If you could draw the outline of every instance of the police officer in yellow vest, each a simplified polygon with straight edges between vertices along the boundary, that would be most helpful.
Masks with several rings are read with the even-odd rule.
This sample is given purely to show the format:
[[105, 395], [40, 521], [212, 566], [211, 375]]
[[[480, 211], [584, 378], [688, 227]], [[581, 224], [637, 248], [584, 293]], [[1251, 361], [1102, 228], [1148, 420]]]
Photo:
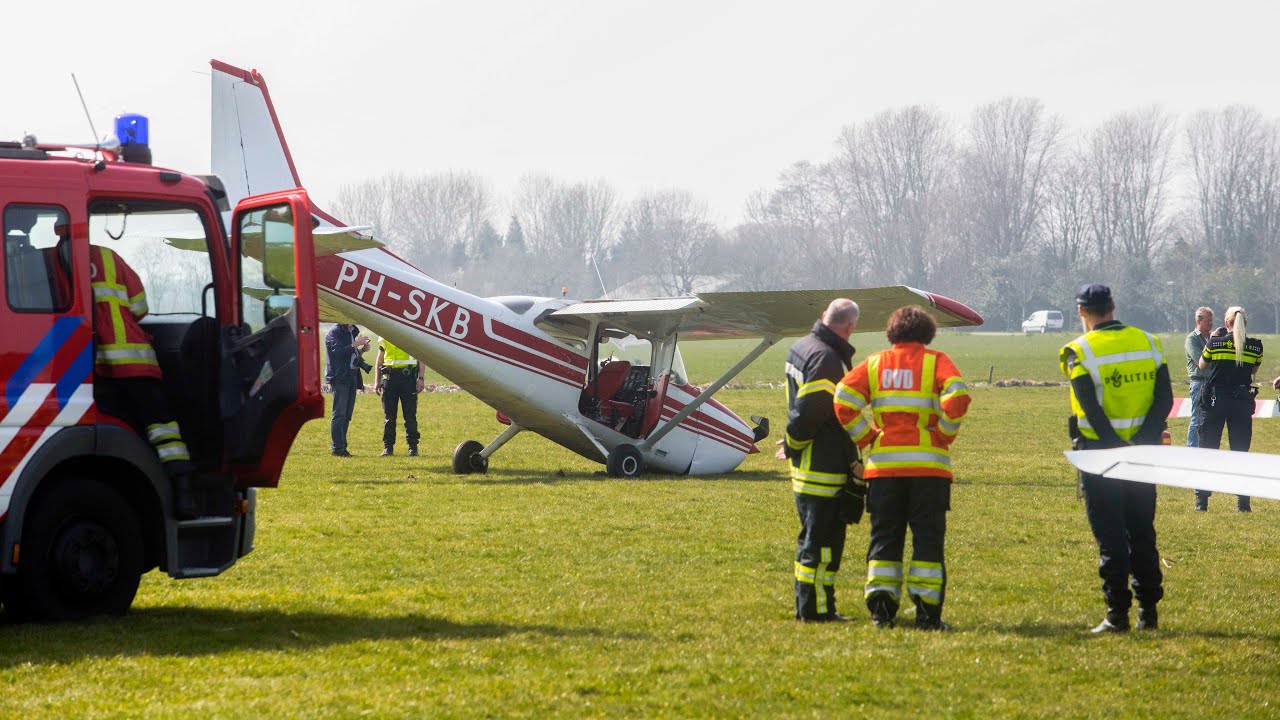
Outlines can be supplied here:
[[[1075, 447], [1082, 449], [1112, 448], [1133, 444], [1161, 444], [1166, 418], [1172, 406], [1172, 388], [1159, 339], [1136, 327], [1126, 326], [1113, 318], [1115, 306], [1108, 286], [1092, 284], [1081, 287], [1076, 298], [1085, 333], [1063, 347], [1060, 353], [1061, 371], [1070, 379], [1072, 415], [1070, 423]], [[1156, 485], [1107, 478], [1081, 473], [1087, 516], [1099, 548], [1101, 585], [1108, 608], [1106, 617], [1092, 632], [1125, 632], [1130, 628], [1129, 611], [1135, 594], [1140, 605], [1138, 629], [1157, 629], [1157, 603], [1163, 598], [1162, 576], [1154, 526]], [[1133, 592], [1127, 587], [1131, 575]]]
[[424, 389], [424, 365], [384, 338], [379, 342], [379, 350], [375, 364], [376, 380], [375, 390], [381, 396], [384, 413], [383, 449], [382, 456], [389, 456], [393, 454], [396, 433], [397, 407], [403, 409], [406, 439], [408, 446], [408, 456], [413, 457], [418, 455], [419, 434], [416, 414], [417, 408], [417, 394]]

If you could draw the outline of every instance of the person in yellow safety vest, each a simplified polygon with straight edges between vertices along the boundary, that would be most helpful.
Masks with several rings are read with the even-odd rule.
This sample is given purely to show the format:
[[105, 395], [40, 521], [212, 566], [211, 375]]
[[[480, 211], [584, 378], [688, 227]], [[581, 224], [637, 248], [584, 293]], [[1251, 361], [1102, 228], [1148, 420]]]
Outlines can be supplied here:
[[853, 476], [858, 451], [835, 419], [831, 401], [837, 381], [850, 366], [855, 350], [848, 340], [856, 326], [860, 310], [851, 299], [834, 299], [809, 334], [797, 341], [788, 352], [785, 367], [787, 379], [788, 417], [782, 454], [789, 459], [794, 500], [800, 523], [794, 567], [795, 619], [804, 622], [844, 621], [850, 619], [836, 612], [834, 584], [845, 544], [847, 524], [859, 521], [862, 513], [861, 481]]
[[[1069, 422], [1076, 449], [1114, 448], [1132, 444], [1160, 444], [1173, 399], [1168, 368], [1158, 338], [1136, 327], [1127, 326], [1114, 319], [1115, 306], [1109, 287], [1092, 283], [1081, 287], [1075, 298], [1085, 333], [1060, 349], [1060, 369], [1070, 381], [1072, 417]], [[1130, 629], [1129, 611], [1135, 594], [1140, 605], [1138, 629], [1158, 628], [1157, 604], [1163, 597], [1163, 580], [1154, 527], [1156, 485], [1080, 473], [1087, 517], [1099, 548], [1099, 572], [1108, 614], [1092, 633], [1124, 632]], [[1128, 586], [1131, 575], [1133, 592]]]
[[105, 247], [90, 245], [91, 284], [94, 301], [95, 400], [100, 411], [127, 422], [144, 435], [154, 448], [174, 487], [175, 511], [181, 519], [191, 519], [199, 515], [191, 477], [195, 468], [163, 391], [161, 370], [149, 336], [138, 322], [148, 313], [146, 294], [138, 275], [119, 255]]
[[384, 338], [379, 343], [379, 350], [375, 364], [376, 381], [375, 390], [381, 397], [384, 414], [383, 445], [382, 456], [392, 456], [394, 451], [398, 406], [403, 410], [406, 440], [408, 445], [408, 456], [417, 457], [420, 437], [417, 418], [417, 394], [424, 390], [425, 374], [424, 365]]
[[946, 514], [949, 508], [952, 478], [950, 450], [971, 401], [959, 370], [945, 353], [926, 348], [936, 335], [936, 322], [922, 307], [908, 306], [897, 309], [888, 319], [886, 335], [893, 348], [871, 355], [843, 377], [836, 387], [833, 410], [845, 431], [864, 452], [867, 506], [871, 521], [865, 601], [874, 625], [883, 628], [892, 627], [900, 604], [905, 537], [909, 526], [912, 534], [912, 558], [905, 575], [907, 592], [916, 607], [915, 626], [925, 630], [950, 630], [941, 619], [947, 580], [944, 557]]

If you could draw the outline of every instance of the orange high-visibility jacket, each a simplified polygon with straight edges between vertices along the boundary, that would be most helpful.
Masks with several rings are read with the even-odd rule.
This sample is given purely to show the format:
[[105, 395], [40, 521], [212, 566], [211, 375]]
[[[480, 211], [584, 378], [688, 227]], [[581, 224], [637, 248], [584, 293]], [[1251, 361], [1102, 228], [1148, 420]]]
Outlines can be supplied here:
[[91, 283], [94, 301], [95, 374], [107, 377], [161, 377], [161, 371], [149, 336], [138, 321], [148, 313], [146, 296], [141, 280], [130, 266], [110, 249], [91, 245]]
[[945, 353], [929, 349], [919, 342], [894, 344], [892, 349], [873, 354], [846, 374], [837, 386], [833, 405], [837, 419], [863, 451], [865, 467], [864, 478], [935, 476], [952, 479], [949, 447], [955, 439], [970, 402], [967, 388], [957, 368]]

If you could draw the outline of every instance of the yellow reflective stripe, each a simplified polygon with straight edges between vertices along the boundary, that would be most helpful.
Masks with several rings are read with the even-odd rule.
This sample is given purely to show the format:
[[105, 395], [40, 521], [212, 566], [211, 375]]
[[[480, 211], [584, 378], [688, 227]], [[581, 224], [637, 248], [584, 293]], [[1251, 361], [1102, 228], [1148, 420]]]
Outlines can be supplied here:
[[865, 418], [859, 415], [855, 420], [843, 425], [844, 428], [852, 440], [856, 443], [864, 437], [870, 432], [870, 427]]
[[[832, 558], [831, 547], [822, 547], [820, 553], [821, 559], [815, 573], [815, 585], [822, 586], [828, 584], [826, 581], [826, 569]], [[828, 612], [827, 594], [821, 586], [816, 593], [816, 611], [820, 616]]]
[[836, 389], [835, 384], [831, 380], [825, 379], [818, 379], [798, 386], [796, 394], [797, 399], [813, 393], [822, 392], [827, 392], [834, 395]]
[[942, 564], [937, 562], [919, 561], [913, 560], [909, 565], [906, 579], [908, 594], [917, 597], [926, 604], [937, 605], [941, 604], [945, 575]]
[[815, 569], [803, 565], [799, 562], [795, 562], [794, 567], [795, 579], [800, 582], [810, 584], [814, 584], [815, 578]]
[[818, 485], [807, 483], [801, 480], [792, 479], [792, 488], [793, 492], [812, 496], [832, 498], [838, 494], [840, 488]]
[[802, 450], [812, 444], [813, 440], [798, 440], [794, 438], [788, 433], [784, 433], [786, 442], [789, 448], [796, 450]]
[[938, 421], [938, 427], [939, 431], [948, 436], [954, 436], [957, 434], [960, 427], [960, 423], [951, 421], [941, 416]]
[[149, 310], [146, 298], [145, 290], [129, 298], [129, 308], [134, 315], [140, 317], [147, 314]]
[[128, 297], [127, 292], [124, 288], [107, 285], [106, 283], [92, 283], [91, 285], [93, 294], [95, 301], [115, 301], [124, 304], [128, 304]]
[[834, 396], [835, 403], [847, 406], [857, 410], [861, 410], [867, 405], [867, 399], [861, 393], [842, 383], [836, 385]]
[[177, 439], [181, 438], [179, 428], [175, 421], [170, 423], [154, 424], [148, 425], [146, 429], [148, 440], [154, 443], [162, 440]]
[[900, 597], [902, 580], [902, 563], [895, 561], [871, 560], [868, 564], [867, 576], [864, 593], [865, 597], [877, 592], [887, 592], [895, 598]]
[[182, 460], [191, 460], [186, 445], [180, 441], [174, 442], [156, 446], [157, 455], [162, 462], [168, 462]]

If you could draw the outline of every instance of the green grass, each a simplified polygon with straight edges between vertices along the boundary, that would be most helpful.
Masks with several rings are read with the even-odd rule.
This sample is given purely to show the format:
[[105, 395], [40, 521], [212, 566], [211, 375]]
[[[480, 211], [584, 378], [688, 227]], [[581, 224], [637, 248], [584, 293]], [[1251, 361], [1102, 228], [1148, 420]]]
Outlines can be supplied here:
[[[329, 457], [325, 422], [307, 425], [291, 457], [280, 488], [259, 493], [257, 550], [219, 578], [180, 582], [149, 573], [129, 616], [72, 625], [0, 625], [0, 717], [861, 717], [1275, 717], [1280, 699], [1280, 546], [1275, 541], [1280, 502], [1258, 500], [1253, 515], [1236, 515], [1231, 498], [1215, 497], [1208, 515], [1193, 513], [1191, 491], [1161, 489], [1157, 522], [1168, 590], [1159, 632], [1095, 638], [1084, 631], [1103, 616], [1093, 543], [1063, 450], [1066, 389], [976, 387], [973, 408], [955, 450], [958, 475], [949, 522], [947, 618], [958, 630], [946, 635], [872, 629], [867, 622], [812, 627], [791, 621], [795, 512], [782, 465], [767, 452], [751, 456], [737, 472], [714, 478], [655, 477], [632, 481], [607, 479], [597, 466], [533, 436], [519, 436], [496, 456], [488, 476], [453, 476], [448, 455], [463, 438], [489, 439], [500, 429], [488, 408], [458, 392], [423, 396], [424, 458], [378, 458], [381, 418], [373, 395], [358, 398], [349, 461]], [[1066, 336], [1025, 338], [945, 334], [938, 341], [974, 380], [995, 365], [995, 377], [1054, 380], [1054, 354]], [[775, 349], [744, 374], [749, 389], [726, 390], [719, 397], [741, 415], [764, 414], [782, 423], [786, 401], [775, 387], [783, 355]], [[868, 527], [853, 525], [838, 588], [842, 611], [860, 617], [860, 579]], [[736, 359], [738, 343], [690, 343], [685, 356], [695, 381], [707, 382]], [[1280, 421], [1256, 422], [1254, 449], [1280, 454]], [[877, 348], [871, 335], [854, 337], [861, 354]], [[1185, 419], [1170, 428], [1176, 439], [1185, 433]]]

